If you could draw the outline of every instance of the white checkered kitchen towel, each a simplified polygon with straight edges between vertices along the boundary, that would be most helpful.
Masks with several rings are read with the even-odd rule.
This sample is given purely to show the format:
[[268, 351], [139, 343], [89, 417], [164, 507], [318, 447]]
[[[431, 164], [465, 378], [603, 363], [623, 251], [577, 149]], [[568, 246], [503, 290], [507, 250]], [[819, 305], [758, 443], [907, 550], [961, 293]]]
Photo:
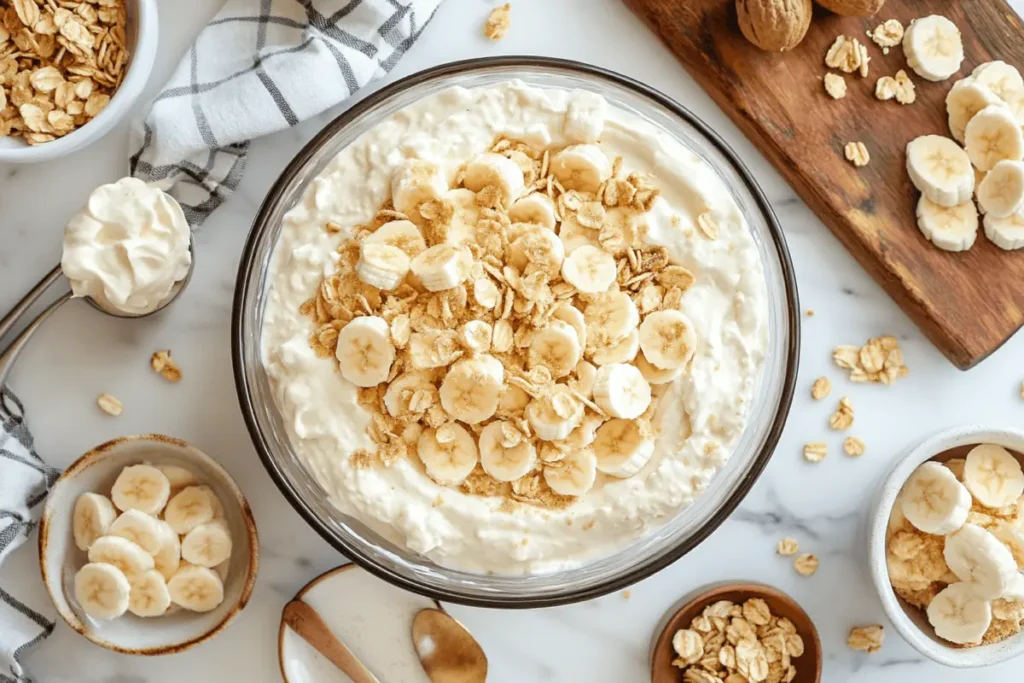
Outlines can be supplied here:
[[190, 225], [197, 226], [236, 189], [243, 173], [249, 140], [295, 125], [341, 102], [371, 80], [389, 71], [416, 39], [442, 0], [229, 0], [192, 45], [169, 82], [155, 100], [147, 117], [132, 128], [131, 174], [169, 190], [182, 206]]

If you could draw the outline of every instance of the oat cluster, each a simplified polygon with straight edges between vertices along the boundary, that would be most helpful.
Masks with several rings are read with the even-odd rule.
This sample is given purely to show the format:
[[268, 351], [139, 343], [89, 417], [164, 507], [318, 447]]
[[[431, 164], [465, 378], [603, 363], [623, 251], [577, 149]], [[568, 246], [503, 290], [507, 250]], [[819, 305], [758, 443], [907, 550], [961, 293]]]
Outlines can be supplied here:
[[829, 425], [833, 430], [844, 431], [848, 429], [853, 425], [854, 419], [854, 409], [852, 403], [848, 397], [842, 397], [835, 411], [829, 420]]
[[884, 54], [888, 54], [889, 48], [900, 45], [904, 35], [904, 27], [897, 19], [889, 19], [875, 27], [868, 35], [882, 50]]
[[865, 144], [859, 141], [850, 142], [845, 145], [844, 152], [846, 159], [856, 167], [865, 167], [870, 161], [870, 155]]
[[[512, 159], [524, 173], [526, 188], [521, 196], [539, 192], [552, 199], [562, 235], [571, 227], [615, 259], [617, 274], [609, 292], [587, 294], [579, 291], [547, 262], [542, 243], [522, 263], [513, 256], [541, 225], [514, 222], [508, 215], [507, 199], [496, 185], [477, 190], [469, 213], [446, 197], [419, 203], [416, 216], [395, 211], [390, 201], [370, 223], [347, 229], [338, 246], [337, 271], [322, 280], [314, 298], [304, 303], [299, 311], [315, 322], [309, 343], [319, 357], [334, 359], [340, 332], [357, 316], [377, 316], [387, 322], [396, 355], [384, 383], [359, 390], [359, 403], [372, 417], [367, 433], [376, 449], [356, 451], [351, 461], [357, 467], [389, 466], [404, 458], [416, 459], [419, 439], [426, 429], [439, 433], [449, 424], [469, 431], [475, 440], [488, 425], [501, 421], [501, 446], [510, 450], [527, 443], [536, 450], [537, 464], [526, 474], [515, 481], [498, 481], [478, 464], [461, 483], [434, 481], [467, 494], [503, 498], [505, 507], [517, 502], [552, 508], [571, 506], [577, 497], [555, 493], [545, 481], [545, 472], [572, 465], [568, 455], [588, 448], [597, 429], [609, 419], [592, 397], [596, 367], [586, 360], [567, 368], [534, 356], [530, 346], [539, 331], [571, 316], [583, 324], [588, 307], [625, 292], [642, 317], [657, 311], [680, 308], [682, 296], [695, 278], [686, 268], [670, 262], [665, 248], [644, 246], [645, 215], [660, 192], [638, 173], [622, 174], [622, 159], [615, 159], [612, 175], [595, 193], [566, 189], [551, 172], [550, 161], [558, 149], [539, 151], [514, 139], [498, 138], [489, 151]], [[456, 227], [465, 234], [467, 220], [474, 223], [469, 241], [452, 245], [464, 253], [461, 285], [432, 293], [405, 281], [387, 292], [361, 281], [355, 274], [364, 240], [384, 226], [400, 221], [412, 221], [421, 232], [426, 249], [448, 243]], [[451, 367], [461, 359], [489, 357], [501, 362], [504, 384], [496, 413], [478, 424], [464, 425], [444, 409], [438, 390]], [[534, 400], [546, 401], [559, 417], [582, 413], [581, 424], [562, 440], [541, 440], [532, 428], [525, 409]], [[603, 338], [599, 328], [590, 328], [587, 322], [585, 359], [591, 359], [620, 342]], [[388, 408], [386, 398], [399, 377], [419, 372], [426, 380], [397, 393], [398, 410]], [[652, 419], [660, 391], [656, 385], [650, 407], [633, 422], [641, 436], [655, 437]], [[458, 172], [451, 191], [466, 194], [464, 171]], [[325, 227], [330, 234], [343, 232], [342, 226], [328, 223]]]
[[846, 345], [837, 346], [833, 351], [833, 360], [838, 367], [849, 371], [849, 379], [854, 382], [863, 383], [867, 382], [891, 385], [898, 378], [906, 377], [910, 371], [905, 365], [898, 339], [892, 336], [883, 336], [870, 339], [861, 347]]
[[869, 653], [875, 653], [881, 649], [884, 641], [884, 627], [878, 624], [874, 625], [856, 627], [852, 628], [848, 636], [847, 643], [850, 648], [857, 651], [861, 651]]
[[868, 77], [870, 59], [866, 47], [856, 38], [840, 34], [826, 53], [825, 62], [826, 66], [848, 73], [857, 73], [864, 78]]
[[126, 16], [124, 0], [0, 0], [0, 137], [11, 136], [23, 138], [30, 145], [45, 143], [68, 134], [87, 123], [104, 109], [121, 82], [129, 59], [125, 30]]
[[765, 600], [753, 597], [741, 605], [725, 600], [716, 602], [705, 608], [701, 615], [692, 620], [689, 628], [676, 631], [672, 643], [677, 656], [672, 663], [683, 671], [682, 680], [688, 683], [790, 683], [798, 672], [793, 661], [804, 654], [804, 643], [795, 626], [789, 619], [773, 615]]
[[894, 99], [899, 103], [903, 105], [911, 104], [916, 101], [916, 87], [905, 70], [900, 69], [894, 77], [884, 76], [876, 80], [875, 97], [883, 101]]
[[505, 3], [504, 5], [494, 8], [490, 13], [485, 22], [484, 29], [484, 36], [490, 40], [495, 41], [500, 40], [506, 33], [510, 25], [510, 3]]
[[166, 380], [173, 383], [180, 381], [182, 377], [181, 369], [172, 358], [170, 350], [160, 350], [153, 353], [150, 359], [150, 364], [153, 371], [158, 373]]

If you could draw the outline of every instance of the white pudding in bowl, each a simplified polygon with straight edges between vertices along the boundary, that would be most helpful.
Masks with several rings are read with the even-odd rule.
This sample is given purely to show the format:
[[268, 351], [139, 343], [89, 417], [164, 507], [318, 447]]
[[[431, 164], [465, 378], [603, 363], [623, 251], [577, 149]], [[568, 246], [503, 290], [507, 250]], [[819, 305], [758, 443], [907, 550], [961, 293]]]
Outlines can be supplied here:
[[766, 284], [756, 244], [735, 201], [710, 165], [646, 121], [590, 92], [538, 88], [511, 81], [478, 89], [453, 88], [428, 97], [382, 121], [336, 155], [287, 215], [274, 251], [262, 332], [262, 359], [295, 451], [340, 509], [384, 536], [447, 567], [468, 571], [529, 574], [564, 570], [613, 552], [663, 524], [694, 501], [724, 464], [745, 428], [768, 348]]

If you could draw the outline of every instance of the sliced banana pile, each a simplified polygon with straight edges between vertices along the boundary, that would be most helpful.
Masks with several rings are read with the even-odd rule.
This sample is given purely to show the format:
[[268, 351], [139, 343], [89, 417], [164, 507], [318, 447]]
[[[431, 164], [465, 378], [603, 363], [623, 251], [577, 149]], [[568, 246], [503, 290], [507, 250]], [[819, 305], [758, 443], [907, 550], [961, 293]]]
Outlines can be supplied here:
[[207, 612], [217, 607], [224, 599], [223, 581], [226, 577], [233, 544], [220, 499], [190, 471], [174, 465], [139, 464], [124, 468], [116, 479], [109, 497], [96, 493], [84, 493], [77, 499], [73, 511], [72, 528], [76, 547], [87, 553], [88, 561], [74, 576], [75, 597], [86, 614], [97, 619], [114, 619], [128, 612], [141, 617], [154, 617], [169, 613], [178, 607], [197, 612]]
[[1024, 477], [1019, 459], [1000, 446], [984, 444], [972, 448], [965, 459], [952, 459], [944, 465], [930, 460], [918, 467], [903, 487], [892, 515], [887, 550], [890, 577], [897, 594], [912, 604], [922, 607], [939, 637], [959, 645], [970, 646], [989, 643], [1022, 630], [1018, 607], [1024, 606]]
[[623, 478], [640, 473], [654, 454], [654, 410], [660, 393], [685, 372], [698, 344], [697, 330], [681, 309], [682, 296], [695, 277], [680, 265], [670, 263], [665, 249], [644, 244], [645, 217], [659, 193], [641, 173], [623, 174], [621, 159], [610, 160], [596, 143], [540, 150], [500, 137], [492, 147], [451, 173], [422, 159], [405, 162], [393, 175], [391, 202], [370, 225], [358, 226], [342, 238], [338, 271], [327, 278], [305, 310], [317, 323], [310, 341], [319, 354], [335, 356], [342, 377], [360, 388], [359, 403], [373, 415], [368, 434], [377, 451], [370, 455], [386, 465], [401, 457], [413, 457], [435, 483], [538, 504], [564, 505], [593, 488], [601, 474]]

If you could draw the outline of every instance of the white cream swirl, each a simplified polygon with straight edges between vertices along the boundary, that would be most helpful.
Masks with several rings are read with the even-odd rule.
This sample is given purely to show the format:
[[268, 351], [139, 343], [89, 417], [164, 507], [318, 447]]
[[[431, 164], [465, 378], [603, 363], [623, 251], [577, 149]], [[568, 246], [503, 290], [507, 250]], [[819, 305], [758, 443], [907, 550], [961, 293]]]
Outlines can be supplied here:
[[181, 208], [175, 200], [163, 191], [134, 178], [127, 177], [111, 184], [102, 185], [92, 192], [86, 204], [68, 223], [65, 229], [61, 266], [75, 297], [90, 297], [101, 306], [110, 310], [135, 315], [152, 312], [168, 299], [175, 284], [187, 276], [191, 263], [189, 227]]

